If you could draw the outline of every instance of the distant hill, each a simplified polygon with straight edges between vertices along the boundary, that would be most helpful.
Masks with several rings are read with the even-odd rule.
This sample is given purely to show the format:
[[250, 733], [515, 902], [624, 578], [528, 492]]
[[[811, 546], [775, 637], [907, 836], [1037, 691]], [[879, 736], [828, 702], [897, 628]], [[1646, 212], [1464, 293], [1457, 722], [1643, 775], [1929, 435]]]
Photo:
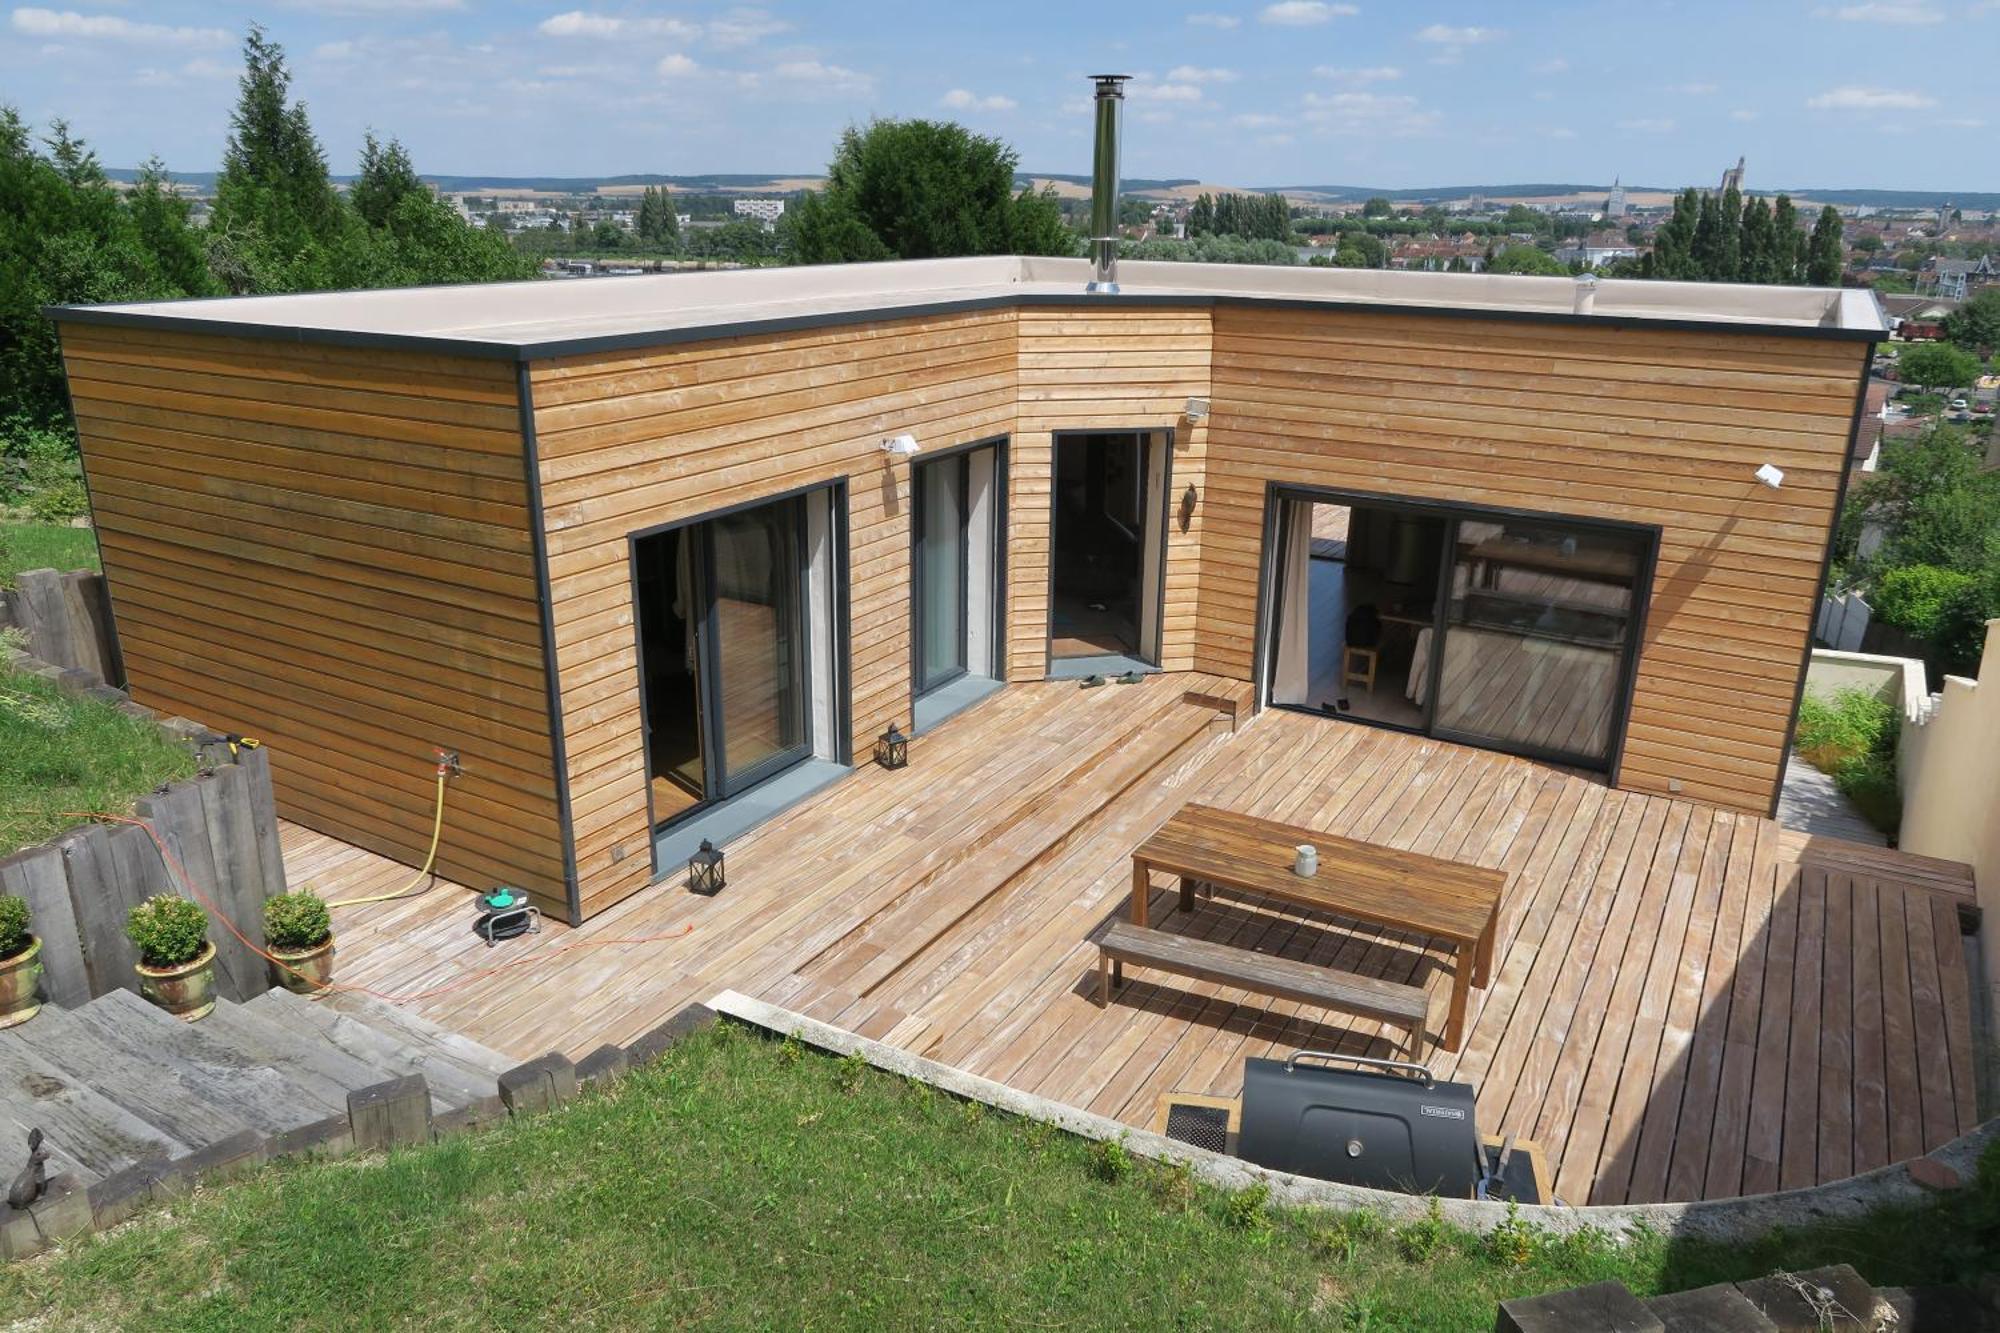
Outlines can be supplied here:
[[[690, 192], [789, 191], [815, 187], [823, 177], [817, 172], [793, 173], [631, 174], [597, 177], [429, 175], [422, 177], [444, 192], [529, 191], [548, 193], [585, 193], [599, 190], [622, 191], [657, 185]], [[1609, 184], [1545, 183], [1460, 185], [1397, 189], [1351, 185], [1296, 185], [1244, 188], [1254, 192], [1318, 197], [1333, 203], [1360, 202], [1377, 195], [1398, 203], [1455, 202], [1478, 196], [1494, 199], [1551, 199], [1608, 194]], [[1752, 193], [1771, 195], [1782, 192], [1821, 203], [1882, 208], [1934, 208], [1948, 203], [1969, 211], [2000, 210], [2000, 191], [1915, 191], [1803, 187], [1755, 187]], [[1120, 186], [1130, 193], [1166, 193], [1201, 184], [1199, 177], [1178, 178], [1125, 178]], [[1086, 188], [1092, 183], [1089, 174], [1016, 172], [1016, 188], [1039, 180]], [[213, 189], [215, 172], [174, 172], [175, 179], [201, 190]], [[1627, 184], [1630, 195], [1673, 193], [1678, 187]], [[135, 169], [106, 169], [111, 179], [130, 182], [138, 177]], [[334, 181], [349, 184], [355, 177], [336, 175]]]

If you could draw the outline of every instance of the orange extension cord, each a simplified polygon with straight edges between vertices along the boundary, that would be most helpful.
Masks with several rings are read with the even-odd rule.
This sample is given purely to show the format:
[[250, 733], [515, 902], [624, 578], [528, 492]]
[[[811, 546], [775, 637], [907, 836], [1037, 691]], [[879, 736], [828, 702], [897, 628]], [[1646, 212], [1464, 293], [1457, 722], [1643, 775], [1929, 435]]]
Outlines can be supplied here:
[[[676, 931], [646, 936], [586, 940], [563, 945], [543, 953], [475, 971], [448, 985], [402, 995], [392, 995], [363, 986], [330, 982], [318, 989], [363, 994], [387, 1003], [402, 1004], [449, 994], [497, 974], [545, 962], [571, 951], [618, 945], [638, 945], [682, 939], [693, 932], [691, 923]], [[169, 873], [180, 888], [226, 926], [231, 933], [254, 952], [287, 973], [305, 980], [304, 975], [254, 943], [238, 926], [197, 888], [148, 820], [97, 812], [63, 812], [65, 817], [92, 819], [142, 828], [151, 839]]]

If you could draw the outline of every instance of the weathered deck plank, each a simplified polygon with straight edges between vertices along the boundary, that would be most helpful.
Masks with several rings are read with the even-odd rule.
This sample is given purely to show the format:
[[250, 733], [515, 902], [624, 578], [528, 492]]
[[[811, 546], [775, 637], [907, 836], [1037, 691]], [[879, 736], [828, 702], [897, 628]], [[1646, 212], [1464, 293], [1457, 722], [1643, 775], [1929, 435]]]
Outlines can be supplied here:
[[[463, 892], [445, 884], [419, 898], [342, 911], [341, 976], [391, 994], [454, 986], [410, 1010], [518, 1057], [632, 1039], [687, 1003], [732, 985], [1014, 1085], [1144, 1124], [1162, 1091], [1237, 1092], [1244, 1058], [1303, 1046], [1384, 1054], [1385, 1027], [1188, 979], [1135, 976], [1108, 1011], [1095, 1005], [1093, 929], [1124, 912], [1131, 850], [1180, 805], [1195, 800], [1506, 872], [1493, 985], [1474, 992], [1464, 1052], [1426, 1051], [1436, 1073], [1475, 1082], [1482, 1128], [1538, 1138], [1569, 1201], [1710, 1197], [1803, 1183], [1910, 1157], [1969, 1123], [1969, 998], [1955, 919], [1963, 879], [1948, 865], [1822, 839], [1802, 842], [1765, 820], [1607, 788], [1585, 776], [1446, 743], [1291, 713], [1265, 713], [1233, 735], [1206, 728], [1185, 693], [1227, 684], [1190, 674], [1096, 692], [1058, 684], [1015, 686], [924, 737], [903, 773], [866, 769], [728, 848], [730, 885], [717, 899], [695, 898], [672, 879], [589, 922], [490, 952], [471, 935]], [[1429, 941], [1222, 892], [1182, 914], [1164, 877], [1152, 886], [1159, 927], [1428, 989], [1439, 1030], [1452, 960]], [[291, 879], [342, 896], [400, 887], [405, 868], [293, 827], [284, 845]], [[483, 977], [493, 963], [525, 958], [538, 963]]]

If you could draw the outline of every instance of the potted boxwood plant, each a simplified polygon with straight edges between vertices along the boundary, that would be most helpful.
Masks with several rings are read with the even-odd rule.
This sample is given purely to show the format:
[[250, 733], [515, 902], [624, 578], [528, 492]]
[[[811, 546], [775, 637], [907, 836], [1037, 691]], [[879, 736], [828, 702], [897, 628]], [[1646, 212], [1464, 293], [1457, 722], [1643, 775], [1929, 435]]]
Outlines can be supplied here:
[[127, 933], [141, 955], [136, 967], [143, 996], [173, 1015], [191, 1023], [207, 1015], [214, 1009], [214, 944], [207, 939], [209, 924], [205, 912], [195, 902], [165, 893], [141, 902], [128, 913]]
[[13, 895], [0, 896], [0, 1029], [15, 1026], [33, 1017], [41, 1007], [36, 986], [43, 972], [40, 940], [29, 931], [30, 911], [24, 898]]
[[277, 895], [267, 900], [263, 911], [267, 948], [281, 965], [273, 969], [279, 984], [299, 994], [311, 994], [324, 989], [330, 981], [335, 950], [329, 908], [318, 894], [309, 888]]

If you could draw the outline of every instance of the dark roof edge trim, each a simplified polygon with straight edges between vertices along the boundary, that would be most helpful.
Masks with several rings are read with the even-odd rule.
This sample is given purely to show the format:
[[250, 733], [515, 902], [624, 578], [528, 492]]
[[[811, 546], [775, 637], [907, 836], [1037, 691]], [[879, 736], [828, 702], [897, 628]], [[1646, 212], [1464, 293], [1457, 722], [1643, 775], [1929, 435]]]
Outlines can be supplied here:
[[416, 351], [520, 362], [530, 362], [596, 352], [626, 351], [763, 334], [1009, 307], [1093, 306], [1200, 309], [1237, 306], [1289, 310], [1328, 310], [1374, 314], [1785, 337], [1875, 343], [1886, 337], [1880, 330], [1799, 325], [1519, 310], [1494, 310], [1378, 302], [1329, 302], [1302, 298], [1243, 295], [1140, 293], [1093, 294], [1079, 293], [1019, 293], [880, 306], [867, 309], [752, 319], [677, 328], [580, 337], [516, 346], [478, 339], [219, 321], [82, 306], [46, 307], [43, 313], [57, 322], [147, 328], [302, 343]]

